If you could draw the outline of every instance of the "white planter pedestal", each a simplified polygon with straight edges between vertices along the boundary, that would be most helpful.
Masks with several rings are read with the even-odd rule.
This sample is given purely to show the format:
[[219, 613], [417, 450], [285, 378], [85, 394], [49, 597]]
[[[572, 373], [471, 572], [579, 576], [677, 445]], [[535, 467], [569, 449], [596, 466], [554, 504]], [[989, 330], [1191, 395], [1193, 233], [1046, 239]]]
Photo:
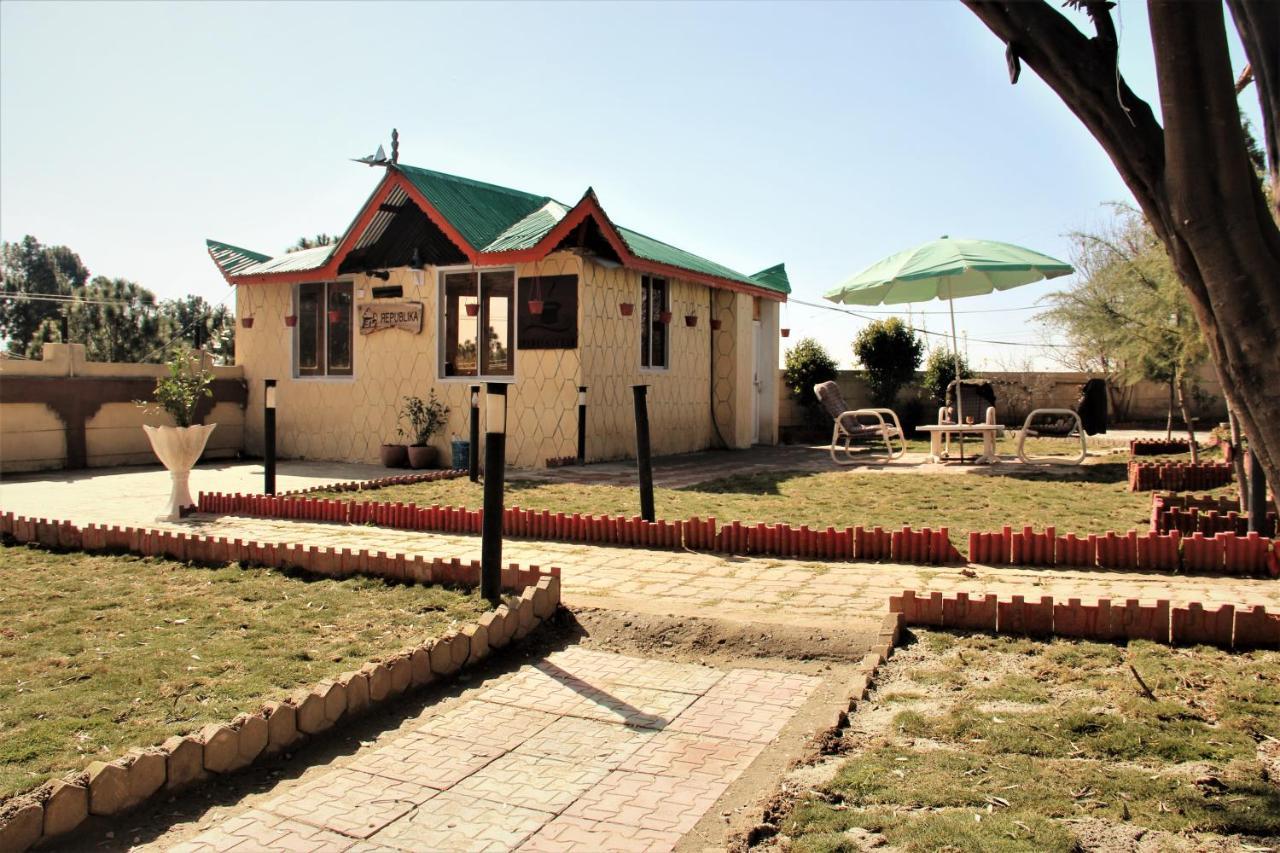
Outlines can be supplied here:
[[191, 469], [199, 458], [216, 423], [186, 427], [175, 427], [167, 426], [155, 427], [144, 425], [143, 427], [158, 458], [171, 473], [172, 489], [164, 514], [155, 520], [178, 520], [181, 510], [194, 505], [189, 486], [189, 475]]

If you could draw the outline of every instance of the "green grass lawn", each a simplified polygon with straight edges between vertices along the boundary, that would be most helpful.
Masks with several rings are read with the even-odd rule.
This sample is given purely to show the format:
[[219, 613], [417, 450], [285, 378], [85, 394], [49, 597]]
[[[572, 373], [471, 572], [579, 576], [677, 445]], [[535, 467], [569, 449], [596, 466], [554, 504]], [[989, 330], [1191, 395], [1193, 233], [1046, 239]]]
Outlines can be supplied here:
[[[1151, 493], [1127, 491], [1125, 458], [1115, 460], [1057, 470], [1003, 463], [976, 474], [856, 472], [852, 471], [759, 473], [728, 477], [682, 489], [655, 489], [656, 516], [670, 520], [713, 516], [722, 521], [780, 522], [817, 527], [949, 527], [953, 543], [965, 548], [969, 530], [996, 531], [1003, 525], [1055, 526], [1060, 533], [1095, 533], [1149, 528]], [[639, 507], [636, 487], [508, 481], [506, 505], [573, 513], [638, 515]], [[378, 489], [363, 493], [317, 493], [317, 497], [482, 507], [482, 486], [462, 478]]]
[[134, 746], [150, 746], [213, 721], [225, 721], [287, 691], [356, 668], [368, 660], [442, 633], [451, 623], [475, 617], [486, 608], [479, 596], [440, 588], [389, 584], [370, 578], [315, 579], [264, 569], [194, 567], [163, 559], [55, 553], [28, 547], [0, 547], [0, 799], [96, 759], [109, 759]]
[[[1233, 654], [1210, 648], [1174, 649], [1137, 641], [1125, 647], [1073, 641], [1034, 642], [1009, 638], [918, 632], [919, 642], [900, 651], [882, 673], [878, 690], [854, 715], [849, 755], [829, 780], [796, 802], [781, 831], [795, 851], [863, 850], [854, 841], [872, 831], [904, 850], [1076, 851], [1087, 831], [1092, 850], [1100, 837], [1127, 838], [1136, 827], [1152, 833], [1266, 836], [1280, 835], [1280, 790], [1264, 774], [1257, 744], [1280, 735], [1280, 652]], [[1144, 849], [1170, 849], [1169, 836], [1146, 836]], [[1147, 699], [1128, 670], [1132, 663], [1157, 698]], [[1186, 849], [1206, 849], [1190, 837]]]

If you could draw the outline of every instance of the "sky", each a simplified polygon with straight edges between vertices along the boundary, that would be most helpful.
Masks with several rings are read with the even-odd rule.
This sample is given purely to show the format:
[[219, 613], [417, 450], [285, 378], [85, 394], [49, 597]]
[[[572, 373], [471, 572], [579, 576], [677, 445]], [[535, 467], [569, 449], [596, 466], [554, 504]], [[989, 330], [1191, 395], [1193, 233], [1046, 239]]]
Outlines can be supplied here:
[[[274, 255], [303, 235], [345, 230], [382, 172], [353, 162], [400, 132], [401, 161], [576, 202], [590, 185], [614, 221], [748, 273], [785, 261], [796, 300], [821, 304], [821, 294], [887, 254], [948, 234], [1012, 242], [1069, 260], [1069, 232], [1105, 221], [1104, 203], [1133, 199], [1098, 143], [1032, 71], [1009, 86], [1002, 43], [957, 1], [622, 3], [69, 3], [0, 1], [0, 240], [31, 236], [75, 249], [92, 273], [132, 279], [165, 299], [195, 293], [215, 303], [234, 298], [204, 250], [207, 236]], [[1070, 280], [1060, 279], [956, 303], [969, 358], [979, 367], [1053, 366], [1040, 345], [1055, 338], [1034, 320], [1036, 302]], [[1145, 6], [1126, 0], [1117, 8], [1122, 72], [1135, 92], [1159, 110]], [[813, 335], [846, 367], [853, 337], [866, 321], [793, 302], [782, 310], [789, 343]], [[915, 307], [914, 324], [939, 334], [949, 328], [945, 302]], [[1258, 108], [1251, 89], [1240, 101], [1258, 128]], [[1233, 68], [1243, 67], [1243, 51], [1232, 35]]]

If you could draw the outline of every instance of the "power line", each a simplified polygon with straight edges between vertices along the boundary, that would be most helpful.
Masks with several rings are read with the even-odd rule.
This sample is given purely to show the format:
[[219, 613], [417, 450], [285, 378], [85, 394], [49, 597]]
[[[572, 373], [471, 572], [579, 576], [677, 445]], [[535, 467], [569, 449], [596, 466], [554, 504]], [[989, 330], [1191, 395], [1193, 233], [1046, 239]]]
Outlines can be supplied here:
[[[789, 298], [789, 302], [817, 309], [830, 311], [865, 320], [877, 320], [874, 316], [834, 306], [808, 302], [799, 299]], [[1006, 346], [1065, 348], [1070, 349], [1072, 345], [1064, 344], [1040, 343], [1032, 343], [972, 338], [968, 338], [969, 342], [974, 342]], [[951, 338], [950, 334], [924, 329], [915, 329], [922, 334], [949, 339]]]
[[0, 298], [17, 300], [47, 302], [59, 304], [80, 305], [123, 306], [142, 308], [159, 308], [159, 303], [150, 303], [131, 300], [109, 300], [83, 299], [70, 296], [47, 294], [9, 293], [0, 293]]

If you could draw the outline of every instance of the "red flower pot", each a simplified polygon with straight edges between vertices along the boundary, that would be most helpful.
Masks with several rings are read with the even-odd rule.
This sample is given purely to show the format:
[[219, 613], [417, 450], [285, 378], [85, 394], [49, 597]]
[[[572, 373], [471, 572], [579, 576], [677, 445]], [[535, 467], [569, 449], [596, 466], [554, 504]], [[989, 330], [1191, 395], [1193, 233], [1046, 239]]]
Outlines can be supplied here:
[[620, 314], [625, 317], [632, 315], [635, 307], [633, 303], [624, 303], [619, 303]]
[[284, 318], [284, 322], [287, 327], [295, 327], [298, 319], [296, 315], [286, 315]]
[[789, 337], [790, 332], [790, 328], [781, 328], [780, 333], [781, 337], [785, 338]]
[[712, 330], [720, 330], [723, 322], [719, 319], [712, 319], [710, 322]]
[[671, 311], [664, 311], [659, 314], [659, 319], [661, 323], [665, 325], [670, 323], [673, 315]]
[[687, 327], [696, 327], [697, 323], [697, 315], [691, 314], [684, 317]]
[[467, 316], [474, 317], [478, 315], [478, 309], [479, 307], [478, 302], [465, 303], [465, 309]]
[[544, 304], [544, 300], [534, 300], [530, 299], [528, 303], [529, 313], [536, 316], [543, 314]]
[[409, 459], [407, 446], [400, 444], [383, 444], [381, 447], [381, 459], [384, 466], [390, 468], [405, 468], [409, 467]]
[[337, 310], [329, 310], [328, 313], [328, 319], [331, 324], [335, 324], [341, 321], [341, 311]]
[[254, 317], [250, 316], [246, 316], [241, 319], [241, 323], [243, 327], [247, 329], [252, 328], [254, 320]]

